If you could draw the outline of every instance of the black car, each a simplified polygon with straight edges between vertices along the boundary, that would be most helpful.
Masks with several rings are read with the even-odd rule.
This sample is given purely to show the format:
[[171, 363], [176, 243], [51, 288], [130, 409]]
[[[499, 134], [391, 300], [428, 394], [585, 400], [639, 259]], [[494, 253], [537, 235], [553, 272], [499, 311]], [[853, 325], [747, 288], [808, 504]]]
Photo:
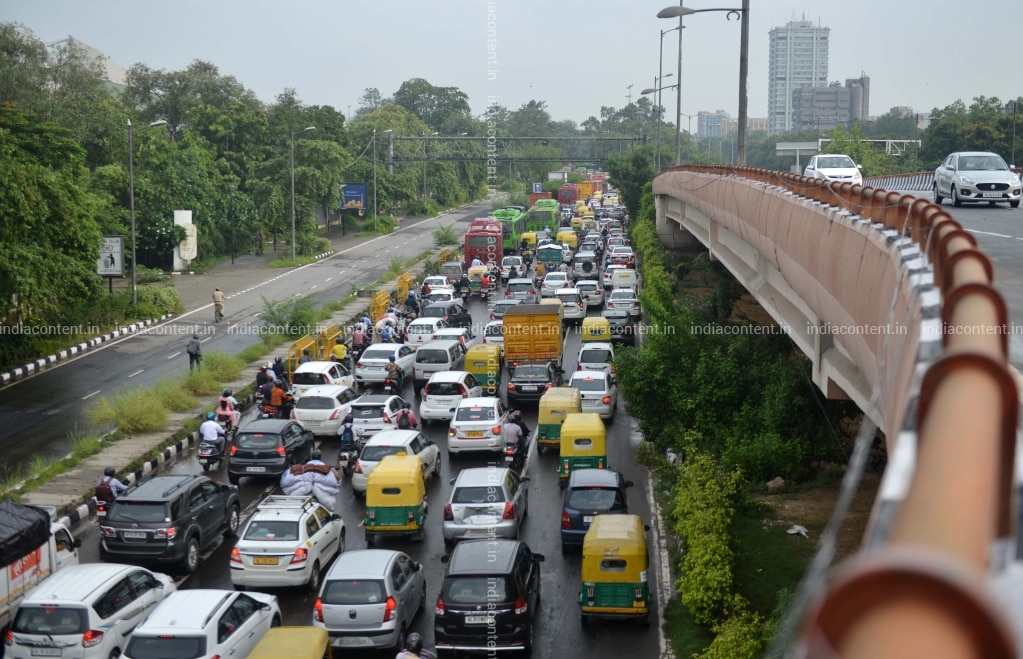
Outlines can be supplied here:
[[228, 451], [228, 480], [236, 485], [243, 476], [278, 477], [292, 465], [306, 463], [314, 446], [314, 436], [312, 432], [303, 428], [299, 422], [294, 420], [260, 419], [251, 422], [241, 427], [234, 438]]
[[636, 329], [633, 319], [627, 311], [605, 310], [602, 314], [610, 322], [610, 339], [612, 344], [636, 345]]
[[472, 317], [468, 310], [458, 302], [449, 301], [447, 302], [435, 302], [428, 305], [424, 308], [421, 317], [426, 318], [438, 318], [442, 319], [451, 327], [472, 328]]
[[458, 544], [450, 555], [441, 559], [448, 567], [435, 608], [435, 645], [438, 650], [500, 651], [517, 650], [529, 657], [534, 646], [535, 628], [541, 597], [540, 562], [544, 561], [544, 556], [533, 553], [523, 541], [490, 538], [464, 541]]
[[566, 552], [571, 547], [581, 547], [586, 533], [595, 515], [602, 514], [628, 514], [629, 510], [626, 489], [633, 486], [633, 482], [627, 480], [618, 472], [605, 469], [580, 469], [571, 471], [563, 496], [563, 509], [561, 521], [561, 544], [562, 552]]
[[562, 386], [564, 370], [555, 363], [532, 363], [530, 364], [519, 364], [512, 366], [507, 387], [507, 402], [510, 407], [523, 402], [530, 402], [537, 403], [546, 391], [553, 387]]
[[100, 558], [105, 560], [135, 564], [177, 564], [190, 574], [197, 568], [201, 552], [217, 543], [220, 535], [230, 537], [236, 535], [240, 518], [240, 501], [236, 487], [217, 483], [203, 475], [159, 475], [145, 480], [130, 488], [110, 504], [105, 520], [100, 525]]

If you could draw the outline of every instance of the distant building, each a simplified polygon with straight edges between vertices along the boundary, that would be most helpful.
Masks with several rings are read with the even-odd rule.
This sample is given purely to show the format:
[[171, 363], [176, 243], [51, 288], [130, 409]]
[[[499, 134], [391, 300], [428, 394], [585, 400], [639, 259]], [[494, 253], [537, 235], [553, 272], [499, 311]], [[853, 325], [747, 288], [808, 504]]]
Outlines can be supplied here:
[[718, 110], [715, 112], [703, 111], [699, 111], [697, 115], [697, 134], [700, 140], [712, 137], [722, 137], [728, 134], [728, 124], [730, 120], [729, 114], [723, 110]]
[[[747, 117], [747, 132], [762, 131], [766, 131], [768, 121], [766, 117], [761, 117], [757, 118], [751, 117]], [[722, 136], [729, 136], [737, 133], [738, 124], [738, 120], [730, 118], [722, 124]]]
[[913, 106], [895, 106], [889, 109], [888, 114], [897, 116], [910, 117], [915, 117], [917, 128], [921, 130], [926, 129], [930, 123], [930, 113], [920, 113], [914, 112]]
[[826, 87], [802, 87], [793, 90], [791, 131], [796, 132], [828, 132], [838, 125], [849, 127], [853, 120], [864, 122], [869, 119], [869, 77], [864, 75], [857, 79], [847, 79], [844, 87], [833, 83]]
[[126, 68], [98, 50], [71, 36], [59, 41], [48, 43], [47, 47], [52, 48], [63, 45], [77, 53], [84, 59], [96, 61], [102, 67], [106, 80], [119, 87], [124, 87], [127, 72]]
[[829, 28], [816, 26], [810, 20], [790, 21], [785, 26], [772, 29], [769, 35], [768, 128], [769, 135], [792, 131], [792, 106], [793, 90], [805, 87], [824, 87], [828, 86]]

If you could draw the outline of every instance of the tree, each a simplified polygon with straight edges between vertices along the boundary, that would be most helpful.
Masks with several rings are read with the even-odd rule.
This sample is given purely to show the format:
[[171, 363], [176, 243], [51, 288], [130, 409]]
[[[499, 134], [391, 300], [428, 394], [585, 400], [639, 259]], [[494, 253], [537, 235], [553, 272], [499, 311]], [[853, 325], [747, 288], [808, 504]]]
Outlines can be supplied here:
[[394, 104], [399, 105], [420, 118], [429, 127], [430, 131], [439, 131], [453, 115], [471, 116], [471, 111], [467, 95], [455, 87], [437, 87], [422, 78], [415, 78], [404, 82], [394, 94]]
[[25, 27], [15, 23], [0, 23], [0, 102], [10, 103], [28, 111], [39, 111], [47, 96], [46, 88], [49, 78], [49, 57], [44, 43]]
[[639, 209], [643, 186], [650, 182], [656, 173], [655, 166], [652, 156], [653, 148], [644, 146], [624, 154], [612, 154], [607, 161], [608, 173], [612, 183], [621, 193], [623, 203], [630, 209]]

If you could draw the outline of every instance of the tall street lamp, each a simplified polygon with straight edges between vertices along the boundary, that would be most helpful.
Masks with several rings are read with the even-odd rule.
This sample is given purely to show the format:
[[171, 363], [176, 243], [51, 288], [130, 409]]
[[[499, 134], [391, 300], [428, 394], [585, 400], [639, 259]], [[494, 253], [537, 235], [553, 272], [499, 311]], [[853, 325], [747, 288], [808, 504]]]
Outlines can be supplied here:
[[237, 186], [231, 185], [228, 186], [230, 194], [229, 221], [231, 228], [231, 260], [232, 266], [235, 262], [235, 226], [233, 210], [234, 194]]
[[677, 85], [665, 86], [659, 86], [659, 83], [665, 78], [675, 76], [671, 72], [662, 76], [655, 77], [654, 87], [642, 90], [640, 95], [646, 95], [656, 93], [656, 105], [655, 109], [656, 121], [657, 144], [656, 151], [656, 165], [658, 172], [660, 169], [661, 147], [661, 118], [660, 120], [661, 108], [660, 104], [661, 92], [664, 89], [671, 89]]
[[1012, 115], [1012, 135], [1011, 158], [1010, 168], [1015, 168], [1015, 153], [1016, 131], [1016, 124], [1017, 102], [1015, 99], [1006, 103], [1006, 110], [1009, 110], [1011, 105]]
[[303, 129], [291, 132], [290, 151], [291, 191], [291, 235], [292, 261], [296, 261], [296, 216], [295, 193], [295, 171], [294, 150], [295, 138], [296, 134], [307, 132], [315, 129], [314, 125]]
[[[741, 8], [721, 8], [693, 9], [682, 6], [674, 7], [668, 7], [658, 12], [657, 16], [661, 18], [670, 18], [678, 16], [681, 24], [682, 17], [689, 14], [708, 12], [727, 12], [726, 17], [730, 20], [734, 16], [740, 19], [741, 30], [740, 43], [738, 124], [737, 131], [737, 165], [746, 165], [746, 139], [748, 98], [747, 93], [748, 66], [749, 20], [749, 0], [741, 0]], [[681, 48], [680, 46], [679, 61], [679, 71], [681, 71]], [[678, 82], [682, 82], [680, 72]], [[679, 41], [681, 47], [681, 31]]]
[[[375, 137], [376, 133], [376, 129], [374, 127], [372, 140], [373, 148], [373, 194], [374, 206], [373, 208], [374, 224], [375, 229], [378, 230], [378, 205], [377, 182], [377, 166], [376, 143]], [[393, 133], [393, 129], [388, 129], [382, 132], [388, 134]]]
[[[427, 197], [427, 162], [426, 143], [424, 140], [423, 147], [423, 152], [424, 156], [423, 163], [423, 196], [424, 202]], [[430, 134], [431, 137], [439, 135], [438, 131]]]
[[696, 10], [682, 6], [681, 1], [678, 7], [668, 7], [658, 12], [657, 17], [662, 18], [673, 18], [677, 17], [679, 20], [678, 33], [678, 49], [676, 82], [677, 86], [677, 90], [676, 145], [676, 151], [675, 166], [681, 165], [681, 132], [680, 128], [681, 116], [681, 92], [682, 70], [682, 43], [683, 17], [692, 14]]
[[[664, 77], [669, 77], [663, 75], [663, 39], [666, 34], [677, 30], [681, 32], [681, 28], [685, 26], [681, 26], [665, 30], [660, 30], [659, 51], [659, 58], [658, 81]], [[656, 161], [657, 169], [660, 170], [661, 156], [661, 152], [660, 148], [661, 142], [661, 137], [660, 128], [662, 123], [660, 119], [661, 96], [659, 88], [656, 100], [658, 111], [657, 136], [657, 154]], [[658, 87], [657, 83], [654, 87]], [[668, 74], [669, 76], [674, 74]]]
[[[137, 306], [137, 276], [136, 253], [136, 225], [134, 199], [133, 147], [133, 136], [134, 130], [129, 118], [128, 122], [129, 172], [130, 196], [130, 219], [131, 241], [131, 274], [132, 304]], [[159, 120], [151, 123], [148, 127], [152, 127], [166, 125], [166, 120]]]

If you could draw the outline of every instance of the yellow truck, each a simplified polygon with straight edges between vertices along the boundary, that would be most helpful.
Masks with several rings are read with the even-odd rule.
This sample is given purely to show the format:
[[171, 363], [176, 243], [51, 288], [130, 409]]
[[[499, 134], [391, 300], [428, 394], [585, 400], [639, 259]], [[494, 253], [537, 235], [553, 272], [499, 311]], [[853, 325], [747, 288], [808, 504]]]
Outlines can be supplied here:
[[523, 304], [510, 307], [503, 316], [505, 361], [510, 365], [514, 363], [545, 362], [557, 362], [560, 366], [562, 359], [562, 324], [559, 310], [551, 305]]
[[579, 189], [579, 200], [585, 200], [593, 196], [597, 185], [595, 181], [584, 181], [577, 184]]

